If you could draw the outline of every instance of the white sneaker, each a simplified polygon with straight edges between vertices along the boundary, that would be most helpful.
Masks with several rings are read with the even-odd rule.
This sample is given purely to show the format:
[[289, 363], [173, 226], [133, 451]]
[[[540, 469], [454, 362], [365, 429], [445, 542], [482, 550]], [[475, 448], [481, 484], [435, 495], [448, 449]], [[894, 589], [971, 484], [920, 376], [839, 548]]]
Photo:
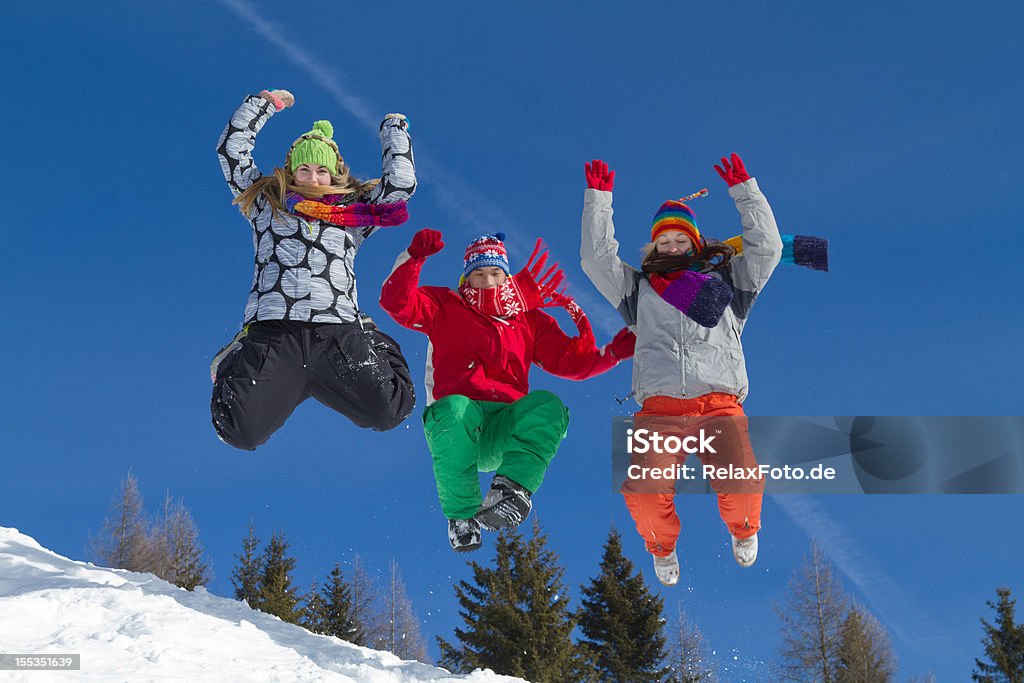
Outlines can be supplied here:
[[653, 557], [655, 572], [659, 581], [664, 585], [669, 586], [675, 585], [678, 582], [680, 573], [680, 568], [675, 548], [669, 556], [662, 557], [654, 555]]
[[756, 532], [753, 536], [743, 539], [739, 539], [735, 536], [732, 536], [732, 546], [734, 557], [741, 567], [747, 568], [753, 565], [757, 559], [758, 549], [758, 541]]

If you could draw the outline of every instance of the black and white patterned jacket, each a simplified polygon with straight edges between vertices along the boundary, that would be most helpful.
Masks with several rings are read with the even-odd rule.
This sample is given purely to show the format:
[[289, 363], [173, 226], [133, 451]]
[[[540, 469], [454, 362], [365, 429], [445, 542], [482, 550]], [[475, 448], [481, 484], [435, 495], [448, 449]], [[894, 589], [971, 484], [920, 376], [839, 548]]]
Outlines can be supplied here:
[[[356, 253], [362, 243], [378, 227], [344, 228], [282, 212], [275, 213], [269, 201], [260, 196], [247, 216], [252, 224], [255, 261], [253, 284], [245, 310], [243, 325], [258, 320], [288, 320], [306, 322], [350, 322], [357, 318], [359, 309], [354, 264]], [[232, 194], [236, 197], [262, 176], [252, 157], [256, 135], [276, 110], [264, 97], [248, 96], [234, 113], [219, 140], [217, 150], [222, 169]], [[383, 148], [383, 178], [361, 202], [387, 203], [410, 199], [416, 188], [414, 160], [406, 120], [390, 116], [381, 123], [380, 136]]]

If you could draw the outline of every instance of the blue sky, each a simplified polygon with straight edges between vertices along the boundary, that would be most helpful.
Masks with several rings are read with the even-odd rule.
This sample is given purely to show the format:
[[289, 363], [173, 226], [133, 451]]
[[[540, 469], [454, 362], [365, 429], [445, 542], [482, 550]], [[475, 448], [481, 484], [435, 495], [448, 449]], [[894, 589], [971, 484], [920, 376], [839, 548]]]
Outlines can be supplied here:
[[[58, 552], [79, 558], [129, 467], [154, 506], [167, 488], [191, 506], [215, 565], [214, 593], [230, 593], [230, 568], [251, 519], [263, 537], [282, 529], [293, 545], [302, 585], [358, 552], [380, 573], [396, 557], [428, 636], [450, 636], [458, 620], [450, 583], [469, 574], [463, 559], [449, 552], [418, 415], [389, 434], [365, 433], [313, 401], [302, 406], [280, 432], [254, 454], [235, 451], [217, 441], [209, 423], [209, 358], [238, 329], [252, 274], [252, 249], [247, 224], [232, 206], [214, 152], [217, 136], [242, 97], [270, 86], [292, 90], [298, 104], [270, 121], [258, 140], [256, 159], [267, 170], [280, 163], [289, 143], [317, 118], [330, 118], [345, 158], [362, 178], [380, 172], [376, 124], [386, 112], [403, 111], [411, 118], [420, 182], [408, 224], [374, 235], [357, 259], [361, 304], [401, 343], [422, 391], [425, 338], [391, 323], [376, 304], [380, 284], [415, 230], [428, 225], [443, 230], [449, 245], [424, 268], [425, 284], [454, 283], [464, 242], [483, 231], [506, 230], [514, 264], [523, 262], [536, 235], [546, 238], [603, 340], [615, 333], [618, 321], [577, 266], [584, 161], [602, 157], [617, 171], [615, 209], [624, 258], [637, 253], [660, 202], [708, 186], [712, 194], [695, 205], [703, 232], [721, 238], [738, 233], [738, 216], [711, 164], [735, 150], [761, 185], [784, 232], [815, 234], [831, 239], [831, 273], [781, 267], [763, 291], [743, 336], [751, 387], [746, 409], [756, 415], [1019, 415], [1021, 372], [1013, 356], [1024, 328], [1018, 297], [1024, 244], [1019, 208], [1024, 11], [1018, 3], [913, 3], [813, 6], [803, 3], [622, 3], [474, 5], [450, 2], [318, 7], [281, 13], [276, 3], [6, 3], [0, 38], [5, 73], [3, 123], [7, 322], [0, 340], [2, 461], [0, 524], [19, 528]], [[1024, 596], [1022, 545], [1012, 537], [1024, 506], [1021, 496], [790, 496], [766, 499], [759, 563], [745, 572], [733, 563], [712, 497], [681, 498], [683, 581], [663, 594], [674, 612], [677, 599], [704, 631], [731, 680], [758, 680], [779, 642], [773, 609], [813, 537], [831, 554], [848, 586], [891, 629], [903, 679], [933, 671], [942, 680], [964, 680], [981, 651], [979, 618], [1001, 584]], [[566, 566], [570, 596], [595, 570], [610, 524], [624, 531], [626, 552], [649, 576], [649, 560], [619, 499], [608, 491], [610, 417], [629, 412], [629, 367], [578, 385], [533, 373], [533, 386], [558, 392], [573, 412], [570, 433], [536, 498], [536, 512]]]

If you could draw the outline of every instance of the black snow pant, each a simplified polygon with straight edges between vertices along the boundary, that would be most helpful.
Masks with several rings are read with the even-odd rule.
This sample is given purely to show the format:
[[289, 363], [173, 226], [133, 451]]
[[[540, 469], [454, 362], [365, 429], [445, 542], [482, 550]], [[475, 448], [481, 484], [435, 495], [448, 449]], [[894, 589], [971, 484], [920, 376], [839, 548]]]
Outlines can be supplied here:
[[247, 334], [237, 341], [241, 346], [226, 355], [217, 367], [211, 402], [213, 424], [221, 441], [241, 449], [254, 450], [280, 428], [298, 405], [311, 396], [349, 418], [357, 426], [382, 431], [396, 427], [413, 411], [415, 400], [414, 387], [408, 366], [397, 342], [370, 324], [365, 327], [358, 322], [319, 324], [284, 321], [260, 321], [249, 325]]

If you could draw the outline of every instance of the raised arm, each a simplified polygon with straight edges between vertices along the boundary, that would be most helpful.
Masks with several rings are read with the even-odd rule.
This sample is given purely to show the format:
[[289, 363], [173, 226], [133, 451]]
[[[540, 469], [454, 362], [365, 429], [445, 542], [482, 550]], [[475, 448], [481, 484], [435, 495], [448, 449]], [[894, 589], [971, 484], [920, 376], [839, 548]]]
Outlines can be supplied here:
[[591, 164], [585, 165], [588, 186], [585, 190], [581, 240], [581, 267], [598, 290], [619, 312], [628, 325], [636, 325], [636, 305], [640, 272], [619, 258], [618, 253], [619, 245], [614, 235], [612, 200], [612, 189], [614, 181], [614, 171], [609, 171], [605, 163], [597, 159]]
[[622, 360], [632, 357], [635, 341], [633, 334], [626, 328], [620, 331], [613, 340], [602, 348], [598, 348], [590, 324], [582, 310], [570, 297], [563, 297], [564, 305], [577, 327], [579, 335], [571, 338], [564, 333], [553, 318], [539, 310], [532, 310], [527, 314], [534, 330], [534, 351], [533, 362], [550, 374], [568, 379], [581, 380], [601, 374], [616, 366]]
[[734, 200], [740, 215], [743, 228], [742, 238], [743, 252], [731, 260], [728, 268], [735, 296], [731, 305], [741, 318], [745, 318], [753, 300], [765, 285], [782, 258], [783, 244], [772, 210], [758, 186], [756, 179], [749, 176], [740, 157], [734, 153], [729, 160], [722, 158], [722, 166], [714, 166], [729, 186], [729, 194]]
[[380, 301], [381, 306], [397, 322], [404, 327], [428, 333], [438, 311], [438, 304], [427, 288], [419, 287], [419, 278], [422, 267], [427, 257], [440, 251], [444, 246], [441, 233], [435, 230], [424, 229], [415, 234], [409, 248], [400, 254], [390, 275], [383, 285]]
[[294, 103], [294, 98], [288, 91], [276, 90], [248, 96], [235, 111], [218, 140], [217, 153], [224, 176], [232, 193], [236, 197], [262, 176], [255, 163], [252, 154], [255, 144], [255, 138], [269, 118], [277, 111]]
[[368, 202], [378, 204], [396, 202], [402, 200], [408, 200], [416, 190], [415, 166], [411, 140], [408, 130], [408, 121], [403, 114], [388, 114], [380, 126], [379, 134], [382, 145], [382, 173], [381, 182], [371, 189]]

